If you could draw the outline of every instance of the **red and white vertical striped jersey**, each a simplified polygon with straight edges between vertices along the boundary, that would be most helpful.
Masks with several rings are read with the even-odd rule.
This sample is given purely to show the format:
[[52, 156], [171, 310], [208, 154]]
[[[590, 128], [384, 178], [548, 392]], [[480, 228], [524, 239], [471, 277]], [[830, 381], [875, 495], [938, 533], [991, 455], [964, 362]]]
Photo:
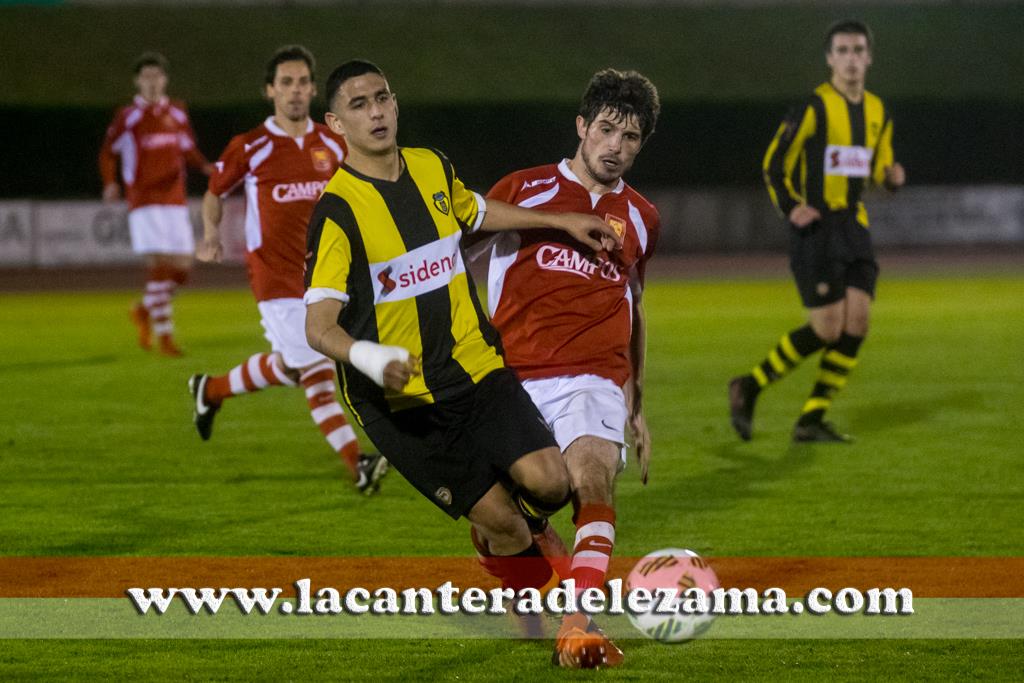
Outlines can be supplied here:
[[270, 116], [260, 126], [233, 138], [216, 164], [209, 185], [209, 191], [224, 197], [240, 184], [244, 183], [246, 202], [245, 228], [248, 272], [251, 287], [257, 301], [281, 298], [302, 298], [305, 292], [304, 277], [307, 226], [315, 204], [327, 183], [343, 161], [347, 150], [343, 138], [333, 134], [326, 126], [309, 121], [304, 136], [292, 138]]
[[562, 230], [530, 230], [500, 233], [490, 256], [488, 297], [492, 321], [500, 333], [507, 363], [524, 379], [595, 373], [622, 386], [631, 375], [629, 344], [631, 335], [633, 290], [642, 288], [646, 261], [653, 255], [661, 223], [656, 207], [621, 180], [615, 190], [601, 195], [592, 194], [580, 183], [566, 161], [511, 173], [494, 186], [487, 197], [543, 211], [592, 213], [613, 226], [624, 241], [622, 250], [594, 255]]
[[208, 162], [196, 146], [195, 138], [184, 102], [164, 98], [154, 104], [137, 95], [131, 104], [120, 109], [108, 129], [99, 156], [100, 172], [105, 185], [117, 182], [119, 157], [121, 179], [124, 185], [126, 199], [131, 209], [152, 205], [184, 205], [186, 201], [185, 183], [186, 175], [185, 164], [200, 169]]

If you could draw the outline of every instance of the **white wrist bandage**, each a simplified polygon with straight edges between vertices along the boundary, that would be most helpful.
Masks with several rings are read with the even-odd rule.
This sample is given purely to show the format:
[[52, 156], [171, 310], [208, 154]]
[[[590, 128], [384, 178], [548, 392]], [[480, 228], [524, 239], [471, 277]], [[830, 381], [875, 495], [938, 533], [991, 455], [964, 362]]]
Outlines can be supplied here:
[[389, 363], [396, 360], [404, 362], [411, 356], [407, 349], [395, 346], [386, 346], [368, 341], [357, 341], [351, 347], [349, 353], [349, 362], [356, 368], [372, 380], [379, 386], [384, 387], [384, 370]]

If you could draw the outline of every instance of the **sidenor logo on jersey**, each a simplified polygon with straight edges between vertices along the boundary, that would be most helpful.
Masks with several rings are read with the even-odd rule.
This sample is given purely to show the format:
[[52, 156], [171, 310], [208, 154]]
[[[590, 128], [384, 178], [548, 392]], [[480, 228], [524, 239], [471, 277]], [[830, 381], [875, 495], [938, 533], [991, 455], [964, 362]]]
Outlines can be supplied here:
[[274, 200], [279, 203], [284, 203], [298, 201], [314, 201], [318, 199], [326, 186], [327, 182], [326, 180], [290, 183], [286, 183], [275, 185], [272, 190], [272, 196]]
[[613, 262], [602, 259], [591, 261], [571, 248], [563, 246], [546, 244], [537, 251], [536, 260], [539, 266], [543, 269], [552, 271], [569, 273], [590, 280], [595, 274], [612, 282], [618, 282], [621, 278], [620, 268]]
[[388, 266], [376, 276], [381, 285], [381, 292], [382, 296], [385, 296], [391, 292], [396, 288], [397, 284], [390, 276], [392, 271], [392, 267]]
[[458, 275], [466, 271], [459, 249], [460, 233], [426, 244], [390, 260], [368, 264], [373, 284], [375, 304], [400, 301], [431, 292], [446, 286]]
[[828, 145], [825, 152], [825, 175], [853, 177], [868, 177], [870, 174], [873, 150], [862, 146]]

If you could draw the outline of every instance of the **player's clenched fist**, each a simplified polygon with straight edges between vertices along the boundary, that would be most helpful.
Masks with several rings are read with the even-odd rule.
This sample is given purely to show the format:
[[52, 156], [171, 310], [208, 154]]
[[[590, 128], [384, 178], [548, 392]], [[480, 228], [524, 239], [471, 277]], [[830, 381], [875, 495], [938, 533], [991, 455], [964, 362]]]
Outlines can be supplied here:
[[906, 181], [906, 174], [904, 169], [900, 163], [895, 163], [885, 168], [885, 185], [888, 189], [893, 190], [903, 186]]
[[420, 374], [420, 363], [418, 358], [412, 357], [407, 349], [396, 346], [387, 346], [368, 341], [358, 341], [353, 343], [349, 351], [349, 360], [352, 365], [380, 386], [398, 391], [402, 390], [413, 376]]
[[789, 215], [789, 220], [796, 228], [804, 228], [821, 218], [820, 212], [815, 208], [806, 204], [800, 204], [792, 209]]

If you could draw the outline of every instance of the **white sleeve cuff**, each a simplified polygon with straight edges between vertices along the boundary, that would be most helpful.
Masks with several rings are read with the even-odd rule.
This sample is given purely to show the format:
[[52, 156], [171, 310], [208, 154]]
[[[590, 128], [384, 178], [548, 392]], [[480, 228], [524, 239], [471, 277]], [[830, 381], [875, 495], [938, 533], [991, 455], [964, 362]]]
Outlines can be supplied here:
[[470, 234], [477, 232], [482, 224], [487, 210], [487, 206], [485, 198], [481, 195], [475, 192], [472, 192], [476, 200], [478, 208], [478, 212], [475, 220], [469, 231]]
[[311, 288], [307, 290], [303, 298], [305, 304], [310, 305], [328, 299], [333, 299], [341, 301], [343, 303], [348, 303], [350, 298], [347, 293], [331, 288], [321, 288]]

